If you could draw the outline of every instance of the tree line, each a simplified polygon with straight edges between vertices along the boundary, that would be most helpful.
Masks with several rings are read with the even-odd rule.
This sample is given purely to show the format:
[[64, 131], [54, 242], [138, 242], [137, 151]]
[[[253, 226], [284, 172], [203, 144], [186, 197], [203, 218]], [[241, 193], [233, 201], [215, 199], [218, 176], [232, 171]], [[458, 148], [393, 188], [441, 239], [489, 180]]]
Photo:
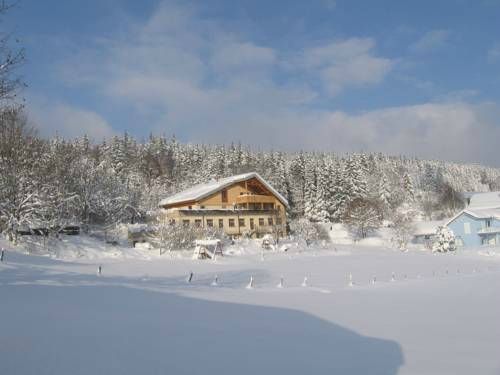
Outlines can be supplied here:
[[258, 151], [240, 144], [222, 145], [184, 144], [173, 138], [151, 135], [147, 140], [139, 141], [127, 133], [99, 142], [92, 142], [88, 136], [68, 140], [60, 137], [44, 138], [37, 135], [35, 130], [29, 126], [22, 107], [4, 108], [0, 115], [0, 228], [12, 238], [18, 229], [40, 227], [58, 229], [71, 224], [87, 226], [98, 225], [105, 226], [120, 222], [131, 223], [144, 221], [153, 216], [161, 199], [180, 190], [214, 179], [255, 170], [272, 184], [290, 203], [289, 217], [294, 218], [305, 218], [312, 222], [352, 222], [390, 219], [398, 210], [408, 208], [429, 219], [450, 215], [462, 207], [461, 192], [499, 189], [500, 171], [490, 167], [384, 155], [359, 153], [340, 155], [333, 153]]

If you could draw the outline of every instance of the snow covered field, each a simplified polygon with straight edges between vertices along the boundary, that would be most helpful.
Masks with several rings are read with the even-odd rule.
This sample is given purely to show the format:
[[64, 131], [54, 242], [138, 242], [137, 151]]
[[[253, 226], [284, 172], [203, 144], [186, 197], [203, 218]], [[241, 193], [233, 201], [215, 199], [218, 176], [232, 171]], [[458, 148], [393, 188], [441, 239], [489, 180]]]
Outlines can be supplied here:
[[[121, 248], [101, 248], [96, 240], [82, 238], [76, 243], [70, 238], [63, 260], [8, 251], [0, 268], [0, 374], [326, 374], [500, 374], [500, 256], [465, 252], [435, 255], [417, 250], [404, 253], [381, 247], [344, 245], [305, 251], [299, 247], [287, 253], [265, 252], [264, 260], [256, 247], [242, 246], [238, 254], [218, 258], [216, 262], [191, 260], [189, 254], [173, 257], [167, 254], [160, 257], [150, 251]], [[252, 276], [255, 282], [252, 289], [246, 288]], [[190, 284], [185, 280], [191, 271], [194, 277]], [[102, 264], [102, 275], [96, 275], [97, 266]], [[350, 272], [355, 286], [348, 286]], [[9, 249], [9, 244], [0, 241], [0, 245]], [[217, 274], [218, 285], [212, 285]], [[284, 285], [278, 288], [282, 276]], [[301, 285], [307, 276], [307, 286]]]

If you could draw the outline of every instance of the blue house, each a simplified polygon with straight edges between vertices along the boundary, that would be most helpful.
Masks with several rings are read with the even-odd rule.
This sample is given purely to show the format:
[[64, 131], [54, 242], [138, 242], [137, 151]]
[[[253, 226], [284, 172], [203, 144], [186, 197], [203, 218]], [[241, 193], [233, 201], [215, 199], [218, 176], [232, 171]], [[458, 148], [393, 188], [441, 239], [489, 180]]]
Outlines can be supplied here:
[[489, 193], [477, 193], [470, 196], [467, 200], [467, 207], [462, 211], [447, 222], [446, 226], [454, 232], [457, 246], [468, 248], [484, 246], [500, 246], [500, 192], [491, 192]]

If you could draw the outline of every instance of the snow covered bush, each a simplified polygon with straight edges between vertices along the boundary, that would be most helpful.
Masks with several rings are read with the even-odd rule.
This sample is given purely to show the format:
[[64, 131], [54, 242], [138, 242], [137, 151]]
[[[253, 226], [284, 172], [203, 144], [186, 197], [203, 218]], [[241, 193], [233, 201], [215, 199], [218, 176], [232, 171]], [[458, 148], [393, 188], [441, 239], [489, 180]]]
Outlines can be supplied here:
[[412, 210], [403, 212], [401, 211], [396, 212], [392, 218], [392, 224], [391, 228], [392, 234], [392, 242], [401, 250], [406, 250], [408, 244], [411, 238], [415, 231], [415, 226], [414, 222], [415, 212]]
[[164, 222], [158, 222], [157, 224], [149, 228], [146, 232], [146, 236], [149, 243], [155, 248], [159, 249], [160, 255], [166, 251], [189, 249], [195, 247], [195, 241], [201, 239], [215, 239], [226, 240], [227, 238], [225, 234], [221, 230], [212, 227], [204, 228], [191, 225], [175, 224]]
[[445, 226], [440, 226], [436, 231], [436, 237], [435, 241], [433, 245], [433, 252], [447, 252], [456, 250], [455, 239], [454, 233], [450, 229]]
[[306, 247], [310, 245], [314, 242], [322, 240], [329, 240], [328, 234], [324, 228], [321, 224], [314, 223], [304, 218], [303, 218], [292, 221], [290, 224], [290, 233], [298, 239], [302, 240], [306, 243]]

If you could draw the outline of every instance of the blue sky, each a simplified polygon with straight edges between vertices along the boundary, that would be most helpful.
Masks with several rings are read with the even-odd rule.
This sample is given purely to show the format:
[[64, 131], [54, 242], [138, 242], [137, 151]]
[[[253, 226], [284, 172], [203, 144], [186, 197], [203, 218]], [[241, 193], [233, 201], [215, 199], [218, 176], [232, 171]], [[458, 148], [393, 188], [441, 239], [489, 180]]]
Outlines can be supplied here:
[[500, 0], [374, 1], [346, 0], [286, 1], [159, 1], [77, 0], [55, 1], [22, 0], [5, 18], [3, 27], [14, 33], [26, 48], [27, 62], [21, 70], [28, 87], [24, 92], [30, 117], [44, 135], [58, 133], [69, 138], [85, 133], [98, 140], [126, 131], [140, 138], [150, 133], [172, 135], [186, 142], [226, 143], [239, 141], [266, 149], [356, 151], [369, 151], [500, 165], [497, 141], [500, 137]]

